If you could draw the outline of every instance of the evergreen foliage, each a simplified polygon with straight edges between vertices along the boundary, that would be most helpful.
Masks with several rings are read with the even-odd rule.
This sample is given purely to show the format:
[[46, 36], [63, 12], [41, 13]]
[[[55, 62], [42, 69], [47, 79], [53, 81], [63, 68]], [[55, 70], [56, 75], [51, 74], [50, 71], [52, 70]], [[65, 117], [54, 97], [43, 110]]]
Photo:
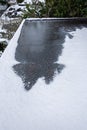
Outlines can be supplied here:
[[41, 2], [36, 0], [37, 1], [33, 0], [35, 1], [31, 4], [33, 5], [27, 4], [26, 5], [26, 10], [24, 10], [23, 14], [23, 18], [32, 17], [87, 17], [87, 0], [45, 0], [45, 3]]
[[52, 17], [82, 17], [87, 16], [87, 0], [54, 0], [54, 3], [51, 9], [49, 16]]

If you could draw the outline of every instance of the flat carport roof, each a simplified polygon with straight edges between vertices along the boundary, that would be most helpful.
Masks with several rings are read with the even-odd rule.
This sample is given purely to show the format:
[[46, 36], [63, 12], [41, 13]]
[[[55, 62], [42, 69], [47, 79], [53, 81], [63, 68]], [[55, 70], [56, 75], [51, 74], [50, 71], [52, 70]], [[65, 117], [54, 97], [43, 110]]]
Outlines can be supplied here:
[[87, 90], [87, 53], [87, 19], [83, 18], [70, 19], [28, 19], [22, 22], [22, 23], [7, 47], [0, 60], [0, 129], [17, 130], [60, 130], [78, 130], [87, 129]]

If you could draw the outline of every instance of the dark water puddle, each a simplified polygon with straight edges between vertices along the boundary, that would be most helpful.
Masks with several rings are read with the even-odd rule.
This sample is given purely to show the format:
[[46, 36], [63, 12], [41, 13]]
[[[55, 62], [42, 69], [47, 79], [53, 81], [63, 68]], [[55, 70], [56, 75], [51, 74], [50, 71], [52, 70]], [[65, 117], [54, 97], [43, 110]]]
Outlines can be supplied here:
[[65, 41], [66, 35], [70, 36], [69, 37], [69, 38], [73, 38], [73, 37], [69, 32], [75, 31], [76, 29], [77, 28], [82, 29], [82, 28], [87, 26], [87, 23], [85, 22], [82, 23], [82, 22], [75, 21], [67, 22], [62, 21], [60, 22], [56, 20], [57, 21], [35, 21], [31, 22], [27, 20], [26, 20], [22, 28], [20, 36], [18, 40], [18, 47], [17, 45], [15, 56], [16, 60], [20, 62], [20, 63], [13, 66], [15, 73], [20, 76], [24, 84], [26, 90], [30, 90], [35, 83], [37, 82], [39, 78], [44, 77], [44, 82], [45, 80], [46, 84], [50, 84], [57, 75], [54, 73], [58, 72], [58, 74], [62, 72], [65, 66], [65, 65], [62, 64], [57, 62], [59, 58], [62, 54], [63, 50], [63, 45]]

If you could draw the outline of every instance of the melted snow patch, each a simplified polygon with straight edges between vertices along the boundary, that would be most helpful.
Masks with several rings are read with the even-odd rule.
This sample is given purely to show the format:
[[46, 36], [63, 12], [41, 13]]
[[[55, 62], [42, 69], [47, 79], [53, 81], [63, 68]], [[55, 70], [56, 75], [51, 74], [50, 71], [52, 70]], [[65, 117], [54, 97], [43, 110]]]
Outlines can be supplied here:
[[60, 62], [65, 64], [67, 66], [66, 67], [60, 75], [60, 76], [55, 78], [54, 82], [52, 82], [49, 87], [47, 85], [43, 83], [43, 79], [39, 79], [37, 83], [29, 93], [25, 91], [24, 91], [22, 82], [20, 78], [13, 72], [12, 67], [15, 63], [16, 62], [14, 57], [15, 55], [15, 51], [17, 44], [17, 40], [19, 36], [22, 25], [21, 26], [17, 32], [2, 56], [0, 63], [0, 117], [0, 129], [2, 130], [6, 129], [11, 130], [36, 130], [34, 129], [41, 130], [87, 130], [87, 78], [87, 35], [86, 37], [87, 32], [87, 28], [83, 28], [82, 30], [78, 29], [74, 32], [73, 31], [74, 35], [73, 39], [69, 39], [67, 36], [65, 41], [63, 54], [60, 58]]

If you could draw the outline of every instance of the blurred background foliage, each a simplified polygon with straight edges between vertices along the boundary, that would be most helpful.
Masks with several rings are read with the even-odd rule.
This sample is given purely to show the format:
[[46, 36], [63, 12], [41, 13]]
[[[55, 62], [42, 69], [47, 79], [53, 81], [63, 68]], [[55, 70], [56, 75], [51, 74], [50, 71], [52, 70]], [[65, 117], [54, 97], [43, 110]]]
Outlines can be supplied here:
[[38, 0], [32, 0], [32, 4], [26, 4], [26, 8], [23, 12], [22, 16], [23, 18], [32, 17], [41, 17], [39, 18], [44, 17], [87, 17], [87, 0], [45, 0], [45, 2], [41, 2]]
[[19, 3], [21, 3], [25, 0], [16, 0], [18, 4]]

